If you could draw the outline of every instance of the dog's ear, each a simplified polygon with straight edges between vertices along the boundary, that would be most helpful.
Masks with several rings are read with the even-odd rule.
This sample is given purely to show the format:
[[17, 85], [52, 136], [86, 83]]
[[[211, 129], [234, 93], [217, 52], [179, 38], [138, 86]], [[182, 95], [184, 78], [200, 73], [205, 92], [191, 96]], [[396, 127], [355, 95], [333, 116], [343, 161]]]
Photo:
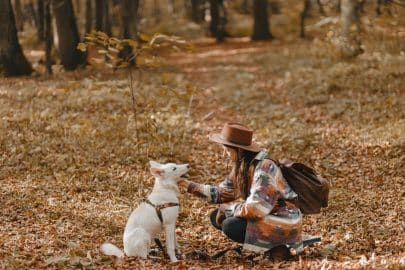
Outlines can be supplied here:
[[152, 174], [156, 177], [158, 176], [162, 176], [164, 174], [164, 170], [161, 168], [161, 164], [157, 162], [153, 161], [150, 161], [150, 170]]
[[162, 164], [161, 164], [155, 161], [151, 160], [149, 161], [150, 167], [159, 168], [161, 168]]

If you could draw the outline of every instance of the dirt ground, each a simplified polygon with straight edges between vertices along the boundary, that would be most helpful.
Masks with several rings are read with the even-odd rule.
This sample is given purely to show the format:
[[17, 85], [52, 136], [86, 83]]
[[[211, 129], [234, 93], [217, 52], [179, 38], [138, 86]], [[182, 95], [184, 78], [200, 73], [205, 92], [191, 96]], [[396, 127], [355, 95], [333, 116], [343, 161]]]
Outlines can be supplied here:
[[[270, 42], [252, 43], [244, 39], [235, 39], [219, 45], [210, 39], [196, 41], [194, 52], [170, 54], [160, 76], [147, 73], [136, 77], [137, 116], [133, 112], [126, 73], [87, 69], [70, 73], [59, 73], [49, 79], [35, 77], [0, 80], [0, 269], [66, 268], [103, 269], [242, 269], [246, 268], [263, 269], [342, 269], [374, 268], [403, 269], [405, 265], [405, 178], [404, 169], [405, 107], [404, 88], [405, 68], [404, 37], [385, 40], [384, 44], [366, 43], [366, 53], [353, 60], [339, 61], [329, 52], [330, 48], [319, 40], [280, 39]], [[148, 260], [129, 258], [120, 261], [101, 254], [98, 249], [106, 240], [122, 247], [122, 234], [128, 214], [147, 194], [153, 182], [147, 167], [148, 160], [189, 162], [192, 168], [189, 178], [202, 183], [218, 183], [227, 173], [227, 164], [220, 147], [208, 142], [207, 135], [220, 129], [226, 121], [241, 121], [255, 130], [255, 139], [276, 159], [286, 157], [309, 164], [331, 182], [330, 204], [320, 215], [304, 216], [304, 232], [322, 237], [322, 243], [287, 261], [275, 262], [260, 256], [253, 260], [230, 253], [217, 261], [203, 261], [187, 257], [173, 266], [160, 253]], [[210, 254], [234, 245], [209, 224], [208, 214], [215, 206], [183, 193], [177, 232], [183, 255], [198, 249]]]

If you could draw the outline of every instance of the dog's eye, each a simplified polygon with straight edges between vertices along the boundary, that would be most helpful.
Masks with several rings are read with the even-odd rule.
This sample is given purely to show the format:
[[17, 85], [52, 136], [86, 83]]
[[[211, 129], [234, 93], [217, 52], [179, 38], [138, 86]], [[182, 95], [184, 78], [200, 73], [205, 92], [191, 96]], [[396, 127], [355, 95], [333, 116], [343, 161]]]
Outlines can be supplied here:
[[171, 170], [174, 171], [178, 168], [175, 167]]

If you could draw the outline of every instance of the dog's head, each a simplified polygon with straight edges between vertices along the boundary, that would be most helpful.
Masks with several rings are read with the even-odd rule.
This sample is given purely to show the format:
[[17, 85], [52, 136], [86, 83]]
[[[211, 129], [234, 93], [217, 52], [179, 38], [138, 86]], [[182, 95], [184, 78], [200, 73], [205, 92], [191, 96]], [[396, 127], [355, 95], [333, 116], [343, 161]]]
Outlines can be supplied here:
[[152, 174], [153, 175], [157, 178], [164, 179], [169, 179], [178, 181], [184, 174], [186, 174], [189, 169], [189, 165], [187, 164], [179, 164], [171, 163], [161, 164], [155, 161], [150, 161], [150, 170]]

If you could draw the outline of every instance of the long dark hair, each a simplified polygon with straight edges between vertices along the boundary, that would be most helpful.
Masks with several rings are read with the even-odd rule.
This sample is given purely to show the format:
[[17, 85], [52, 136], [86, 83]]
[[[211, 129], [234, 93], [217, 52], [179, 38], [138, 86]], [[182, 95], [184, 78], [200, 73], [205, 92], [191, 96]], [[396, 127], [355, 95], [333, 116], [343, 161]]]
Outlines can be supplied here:
[[237, 195], [245, 199], [249, 196], [249, 186], [250, 169], [253, 161], [257, 153], [238, 148], [226, 146], [233, 149], [237, 152], [237, 160], [234, 162], [232, 170], [229, 177], [233, 182], [235, 190], [237, 193]]

